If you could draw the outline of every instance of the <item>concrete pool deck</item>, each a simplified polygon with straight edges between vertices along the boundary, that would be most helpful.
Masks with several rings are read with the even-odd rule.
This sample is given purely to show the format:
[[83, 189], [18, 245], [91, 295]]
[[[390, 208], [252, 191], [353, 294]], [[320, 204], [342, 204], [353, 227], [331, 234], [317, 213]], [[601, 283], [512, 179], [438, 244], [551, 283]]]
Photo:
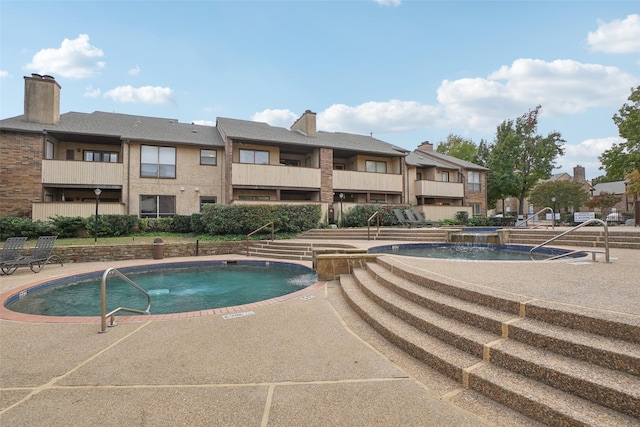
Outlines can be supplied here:
[[[124, 321], [104, 335], [98, 333], [100, 323], [41, 323], [0, 319], [0, 424], [16, 426], [53, 425], [149, 425], [324, 426], [355, 425], [359, 426], [538, 425], [434, 372], [386, 342], [359, 319], [343, 302], [338, 282], [332, 281], [291, 298], [251, 308], [239, 308], [234, 316], [225, 319], [222, 313], [161, 320], [139, 317], [137, 321]], [[410, 261], [428, 274], [436, 274], [482, 286], [565, 303], [637, 316], [640, 325], [640, 250], [611, 249], [611, 263], [580, 261], [543, 262], [468, 262], [428, 259]], [[27, 269], [0, 278], [0, 293], [58, 276], [122, 266], [195, 260], [191, 258], [156, 260], [143, 260], [46, 266], [37, 276]], [[380, 246], [381, 242], [344, 241], [358, 247]], [[243, 256], [212, 256], [197, 259], [248, 259]]]

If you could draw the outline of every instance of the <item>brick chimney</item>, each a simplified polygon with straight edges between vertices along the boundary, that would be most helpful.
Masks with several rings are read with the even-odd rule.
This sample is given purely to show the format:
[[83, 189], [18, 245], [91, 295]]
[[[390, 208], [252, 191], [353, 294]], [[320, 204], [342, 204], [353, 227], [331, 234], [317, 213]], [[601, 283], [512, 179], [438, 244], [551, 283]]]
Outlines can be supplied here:
[[306, 110], [302, 116], [296, 120], [296, 121], [290, 128], [290, 130], [300, 132], [307, 136], [311, 137], [315, 137], [317, 135], [316, 126], [316, 113], [310, 110]]
[[33, 73], [31, 77], [25, 76], [24, 114], [26, 121], [47, 124], [56, 124], [60, 119], [60, 91], [61, 87], [56, 81], [54, 77], [47, 75], [41, 75]]
[[428, 141], [424, 141], [418, 146], [418, 150], [424, 151], [426, 152], [433, 151], [433, 144]]
[[582, 183], [586, 182], [586, 177], [585, 168], [582, 166], [578, 165], [573, 168], [573, 182], [577, 182]]

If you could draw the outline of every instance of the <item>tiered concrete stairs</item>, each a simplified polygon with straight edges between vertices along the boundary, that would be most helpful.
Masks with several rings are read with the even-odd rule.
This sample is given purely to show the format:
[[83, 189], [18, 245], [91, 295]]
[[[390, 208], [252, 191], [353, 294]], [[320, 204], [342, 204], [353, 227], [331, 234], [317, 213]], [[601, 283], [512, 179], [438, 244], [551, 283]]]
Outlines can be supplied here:
[[320, 229], [312, 229], [300, 235], [297, 239], [308, 239], [331, 240], [339, 239], [350, 240], [395, 240], [418, 241], [428, 243], [443, 243], [446, 239], [446, 233], [445, 229], [439, 228], [412, 228], [390, 227], [382, 227], [378, 229], [372, 226], [369, 231], [365, 228]]
[[[604, 232], [601, 228], [597, 230], [585, 227], [574, 231], [554, 241], [551, 245], [562, 246], [592, 247], [603, 248], [605, 243], [605, 236]], [[509, 238], [507, 243], [529, 245], [533, 246], [542, 243], [555, 236], [560, 234], [565, 230], [539, 229], [525, 229], [513, 228], [509, 230]], [[608, 229], [610, 248], [631, 249], [640, 249], [640, 232], [618, 231], [613, 226]]]
[[426, 277], [417, 270], [390, 257], [383, 257], [340, 278], [343, 293], [350, 306], [385, 338], [409, 354], [461, 383], [462, 387], [474, 390], [531, 418], [552, 426], [640, 426], [640, 325], [634, 317], [618, 313], [599, 312], [547, 302], [518, 300], [513, 294], [440, 281]]
[[[297, 242], [294, 240], [260, 240], [258, 241], [250, 241], [249, 248], [249, 256], [265, 258], [271, 258], [302, 261], [313, 261], [313, 249], [328, 249], [333, 248], [337, 249], [344, 248], [351, 248], [351, 245], [335, 243], [323, 243]], [[243, 249], [238, 251], [239, 254], [246, 255], [246, 250], [243, 246]]]

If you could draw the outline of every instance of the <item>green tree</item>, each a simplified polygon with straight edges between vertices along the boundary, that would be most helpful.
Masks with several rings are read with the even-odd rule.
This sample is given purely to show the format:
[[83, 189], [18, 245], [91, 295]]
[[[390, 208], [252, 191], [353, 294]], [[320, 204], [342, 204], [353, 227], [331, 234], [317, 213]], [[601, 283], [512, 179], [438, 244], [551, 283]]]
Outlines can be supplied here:
[[601, 192], [600, 194], [593, 196], [589, 201], [585, 202], [585, 206], [592, 208], [596, 208], [600, 209], [602, 218], [604, 220], [608, 214], [611, 208], [617, 204], [621, 199], [621, 197], [610, 193], [605, 192]]
[[476, 156], [477, 148], [471, 139], [467, 139], [457, 135], [449, 134], [445, 142], [440, 142], [436, 148], [436, 152], [447, 155], [470, 162], [473, 162]]
[[555, 166], [555, 159], [564, 153], [563, 140], [559, 132], [552, 132], [545, 136], [537, 135], [538, 118], [541, 110], [539, 105], [516, 119], [515, 123], [511, 120], [504, 121], [497, 129], [495, 141], [491, 148], [491, 152], [487, 166], [490, 170], [488, 178], [488, 198], [494, 202], [508, 196], [518, 197], [519, 201], [518, 214], [523, 212], [524, 201], [533, 187], [541, 180], [548, 179]]
[[[586, 189], [579, 183], [567, 181], [546, 181], [538, 184], [532, 190], [528, 201], [535, 206], [537, 210], [547, 207], [555, 207], [557, 211], [574, 209], [572, 210], [578, 210], [589, 199], [589, 195]], [[552, 199], [554, 196], [555, 197], [555, 204]]]
[[608, 178], [612, 181], [618, 181], [624, 179], [625, 175], [635, 170], [640, 170], [640, 85], [631, 91], [632, 92], [628, 99], [630, 102], [623, 105], [618, 112], [612, 118], [618, 129], [619, 135], [626, 140], [618, 144], [614, 144], [610, 149], [603, 152], [599, 159], [602, 164], [601, 169], [604, 169]]
[[483, 166], [487, 166], [491, 151], [490, 149], [490, 145], [485, 139], [481, 139], [476, 151], [476, 154], [472, 162], [478, 165]]

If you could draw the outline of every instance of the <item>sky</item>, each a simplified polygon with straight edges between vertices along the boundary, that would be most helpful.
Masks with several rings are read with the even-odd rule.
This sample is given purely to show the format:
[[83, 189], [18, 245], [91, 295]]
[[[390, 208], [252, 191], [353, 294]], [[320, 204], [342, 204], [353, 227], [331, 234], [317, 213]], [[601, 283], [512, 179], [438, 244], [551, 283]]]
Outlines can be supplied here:
[[558, 131], [565, 141], [565, 155], [557, 160], [556, 173], [573, 173], [573, 166], [585, 166], [588, 180], [604, 174], [597, 156], [621, 140], [612, 118], [640, 83], [640, 7], [637, 1], [558, 0], [550, 1], [416, 0], [160, 1], [0, 1], [0, 119], [23, 115], [24, 77], [34, 73], [53, 75], [62, 87], [60, 113], [101, 111], [176, 119], [181, 122], [214, 125], [217, 117], [259, 121], [288, 129], [307, 109], [317, 113], [317, 130], [368, 135], [412, 151], [425, 140], [437, 145], [452, 134], [474, 141], [494, 142], [497, 127], [506, 120], [513, 120], [540, 105], [542, 109], [537, 131], [542, 136]]

